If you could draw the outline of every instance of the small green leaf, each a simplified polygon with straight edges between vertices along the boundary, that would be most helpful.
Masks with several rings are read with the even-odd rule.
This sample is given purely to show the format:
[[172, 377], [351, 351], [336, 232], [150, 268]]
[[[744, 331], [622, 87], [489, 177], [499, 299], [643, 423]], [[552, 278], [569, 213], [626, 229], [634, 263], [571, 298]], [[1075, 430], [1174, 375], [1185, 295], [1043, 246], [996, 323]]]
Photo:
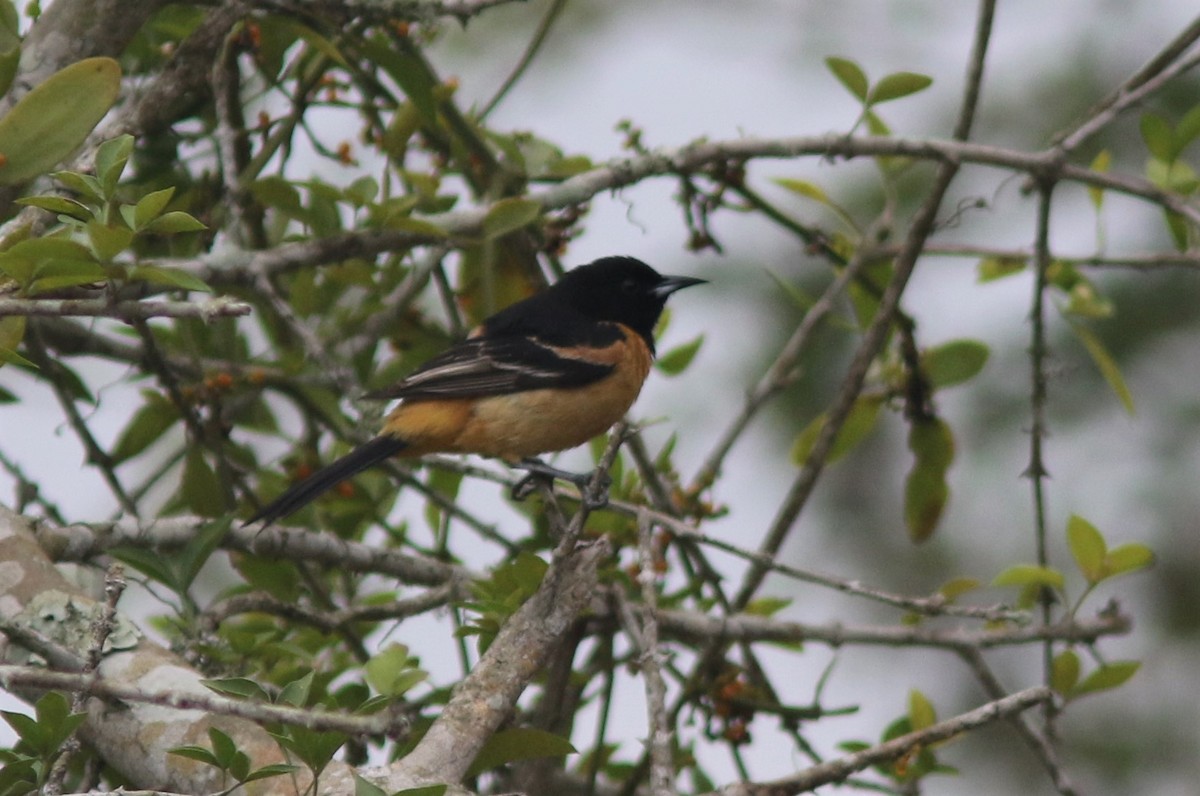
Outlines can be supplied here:
[[216, 757], [212, 751], [203, 747], [194, 745], [176, 747], [168, 750], [168, 754], [170, 754], [204, 763], [216, 767], [220, 768], [221, 766]]
[[1169, 163], [1175, 159], [1175, 150], [1174, 133], [1168, 121], [1159, 115], [1152, 113], [1145, 113], [1140, 120], [1140, 128], [1143, 139], [1150, 154], [1161, 161]]
[[1128, 681], [1137, 671], [1142, 663], [1135, 661], [1121, 661], [1107, 664], [1093, 671], [1068, 693], [1068, 697], [1075, 698], [1089, 693], [1116, 688]]
[[538, 201], [517, 197], [501, 199], [493, 205], [482, 222], [482, 228], [485, 239], [490, 240], [520, 229], [534, 222], [541, 215], [542, 207]]
[[276, 701], [277, 703], [297, 707], [303, 707], [308, 705], [310, 696], [315, 678], [315, 672], [310, 670], [303, 675], [289, 682], [281, 689]]
[[[355, 772], [354, 774], [355, 784], [355, 791], [354, 796], [388, 796], [388, 793], [384, 789], [365, 779]], [[391, 796], [398, 796], [398, 794], [394, 794]], [[442, 794], [437, 794], [437, 796], [442, 796]]]
[[205, 231], [208, 227], [185, 211], [170, 211], [146, 223], [142, 231], [152, 234], [163, 235], [170, 235], [182, 233]]
[[154, 284], [200, 292], [210, 292], [211, 288], [199, 278], [187, 272], [176, 269], [158, 266], [137, 266], [129, 271], [129, 281], [143, 281]]
[[665, 353], [657, 360], [657, 368], [667, 376], [674, 376], [685, 370], [691, 363], [704, 341], [704, 335], [702, 334], [689, 342], [676, 347]]
[[174, 194], [174, 186], [152, 192], [139, 199], [134, 207], [132, 228], [139, 230], [151, 221], [159, 217], [166, 208]]
[[263, 766], [255, 770], [240, 778], [241, 783], [248, 783], [267, 778], [294, 773], [300, 769], [295, 765], [279, 763]]
[[502, 765], [520, 760], [548, 757], [559, 757], [575, 753], [577, 749], [565, 738], [542, 730], [531, 728], [510, 728], [498, 732], [488, 739], [467, 772], [469, 778]]
[[95, 256], [102, 261], [109, 261], [128, 248], [132, 242], [135, 233], [126, 226], [108, 225], [96, 220], [87, 223], [87, 230], [88, 238]]
[[[390, 796], [445, 796], [449, 786], [445, 784], [437, 784], [405, 789], [395, 792]], [[355, 796], [373, 796], [373, 794], [361, 794], [356, 791]]]
[[991, 584], [998, 587], [1015, 586], [1021, 587], [1030, 586], [1043, 586], [1059, 590], [1063, 588], [1064, 578], [1061, 572], [1052, 568], [1028, 564], [1022, 564], [1009, 567], [996, 576]]
[[897, 72], [885, 76], [870, 90], [866, 102], [868, 106], [897, 99], [917, 93], [929, 87], [933, 82], [932, 78], [926, 75], [910, 72]]
[[416, 667], [405, 644], [391, 643], [365, 663], [364, 669], [367, 681], [381, 695], [389, 697], [400, 697], [414, 686], [427, 678], [428, 674]]
[[1084, 326], [1077, 323], [1068, 323], [1069, 326], [1084, 346], [1102, 375], [1118, 398], [1128, 414], [1132, 416], [1135, 412], [1134, 402], [1131, 394], [1115, 361], [1097, 336]]
[[1105, 560], [1107, 553], [1107, 546], [1101, 534], [1093, 525], [1083, 518], [1073, 514], [1068, 520], [1067, 529], [1067, 537], [1070, 550], [1080, 570], [1090, 584], [1097, 583], [1105, 577]]
[[1080, 673], [1080, 661], [1074, 650], [1066, 649], [1052, 660], [1049, 686], [1060, 694], [1067, 694], [1076, 686]]
[[189, 510], [203, 517], [217, 517], [225, 512], [226, 506], [220, 481], [215, 472], [206, 460], [200, 447], [194, 446], [189, 449], [185, 462], [182, 481], [182, 495]]
[[219, 766], [224, 769], [228, 767], [238, 751], [236, 745], [230, 736], [218, 728], [210, 727], [208, 731], [211, 746]]
[[[827, 463], [832, 464], [847, 454], [868, 436], [875, 426], [882, 403], [882, 399], [876, 396], [862, 396], [856, 401], [836, 437], [827, 459]], [[791, 459], [794, 464], [801, 465], [806, 461], [827, 421], [827, 416], [824, 412], [808, 424], [792, 444]]]
[[980, 581], [974, 578], [964, 577], [959, 577], [951, 580], [942, 585], [937, 592], [951, 602], [955, 600], [960, 596], [976, 589], [980, 587]]
[[963, 339], [949, 342], [924, 352], [921, 358], [922, 367], [934, 389], [941, 389], [963, 383], [974, 377], [982, 370], [989, 356], [989, 348], [979, 341]]
[[73, 199], [61, 196], [49, 195], [43, 195], [17, 199], [17, 204], [36, 207], [60, 215], [64, 215], [82, 221], [88, 221], [93, 217], [91, 209], [85, 205]]
[[237, 698], [253, 699], [265, 702], [271, 702], [270, 694], [258, 683], [248, 678], [224, 678], [202, 680], [200, 684], [221, 695]]
[[928, 539], [936, 529], [949, 498], [949, 487], [944, 477], [945, 471], [938, 468], [917, 464], [908, 474], [905, 484], [904, 516], [910, 539], [917, 544]]
[[[1112, 157], [1110, 150], [1104, 149], [1099, 152], [1092, 161], [1090, 165], [1091, 170], [1098, 173], [1107, 173], [1110, 169]], [[1088, 185], [1087, 190], [1092, 203], [1098, 212], [1102, 207], [1104, 198], [1104, 189], [1098, 186]]]
[[996, 280], [1023, 271], [1026, 266], [1026, 261], [1021, 258], [995, 257], [984, 257], [977, 265], [977, 278], [980, 283], [984, 283]]
[[1196, 105], [1189, 110], [1180, 120], [1175, 129], [1174, 133], [1176, 148], [1176, 157], [1200, 135], [1200, 105]]
[[828, 205], [832, 204], [831, 199], [824, 190], [815, 184], [807, 181], [790, 178], [777, 178], [772, 181], [795, 194], [812, 199], [822, 204]]
[[766, 617], [770, 617], [774, 615], [779, 611], [791, 605], [793, 601], [789, 598], [769, 597], [762, 597], [750, 601], [743, 610], [744, 613]]
[[1108, 577], [1111, 577], [1151, 566], [1155, 561], [1155, 555], [1149, 547], [1139, 543], [1126, 543], [1109, 550], [1105, 558], [1104, 566]]
[[69, 156], [79, 147], [115, 102], [120, 90], [121, 71], [117, 62], [111, 58], [99, 57], [77, 61], [52, 75], [19, 100], [0, 121], [0, 153], [4, 159], [0, 169], [0, 184], [20, 183], [45, 173]]
[[917, 731], [935, 724], [937, 720], [935, 709], [922, 692], [916, 689], [910, 689], [909, 696], [908, 718], [912, 730]]
[[103, 196], [107, 198], [112, 196], [133, 150], [134, 140], [133, 136], [126, 134], [105, 142], [98, 147], [94, 159], [96, 176], [102, 188]]
[[866, 103], [869, 87], [869, 82], [865, 73], [857, 63], [848, 59], [834, 56], [830, 56], [825, 59], [826, 66], [841, 83], [861, 102]]
[[111, 455], [114, 466], [140, 453], [158, 439], [180, 419], [180, 414], [174, 404], [156, 391], [143, 391], [144, 405], [137, 411], [121, 433]]
[[32, 363], [16, 353], [16, 349], [23, 340], [27, 321], [26, 316], [9, 316], [0, 318], [0, 368], [7, 362], [12, 362], [32, 367]]

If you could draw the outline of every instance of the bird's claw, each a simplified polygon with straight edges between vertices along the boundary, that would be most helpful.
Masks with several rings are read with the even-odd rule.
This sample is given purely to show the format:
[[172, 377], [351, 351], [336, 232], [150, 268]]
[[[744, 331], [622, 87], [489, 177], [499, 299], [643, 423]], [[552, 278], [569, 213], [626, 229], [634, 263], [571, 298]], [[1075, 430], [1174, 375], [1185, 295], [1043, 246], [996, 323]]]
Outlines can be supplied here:
[[559, 478], [574, 484], [579, 491], [582, 504], [587, 510], [592, 511], [604, 508], [608, 503], [611, 478], [606, 472], [593, 488], [594, 473], [575, 473], [550, 466], [537, 459], [525, 459], [516, 466], [527, 471], [527, 475], [515, 483], [509, 493], [515, 501], [522, 501], [531, 494], [539, 483], [552, 485], [554, 479]]

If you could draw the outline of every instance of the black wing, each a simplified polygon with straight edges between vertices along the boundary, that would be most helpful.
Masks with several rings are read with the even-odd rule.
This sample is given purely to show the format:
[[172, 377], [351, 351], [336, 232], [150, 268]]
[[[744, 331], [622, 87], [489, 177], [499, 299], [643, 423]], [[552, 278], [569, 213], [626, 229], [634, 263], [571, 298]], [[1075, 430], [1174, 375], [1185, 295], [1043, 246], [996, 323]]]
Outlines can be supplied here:
[[432, 358], [398, 384], [368, 394], [366, 398], [383, 399], [453, 398], [482, 397], [537, 389], [580, 387], [602, 379], [613, 370], [614, 365], [587, 359], [586, 348], [554, 346], [525, 335], [471, 338]]

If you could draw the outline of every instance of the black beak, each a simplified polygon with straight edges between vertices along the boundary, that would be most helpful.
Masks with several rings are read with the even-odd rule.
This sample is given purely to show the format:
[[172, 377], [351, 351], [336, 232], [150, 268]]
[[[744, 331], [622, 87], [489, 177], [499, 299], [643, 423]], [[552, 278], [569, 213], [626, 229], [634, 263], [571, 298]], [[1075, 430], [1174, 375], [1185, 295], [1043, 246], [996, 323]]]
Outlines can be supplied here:
[[657, 297], [664, 299], [673, 293], [679, 290], [690, 286], [707, 283], [708, 280], [690, 277], [678, 276], [665, 276], [657, 285], [652, 288], [652, 293]]

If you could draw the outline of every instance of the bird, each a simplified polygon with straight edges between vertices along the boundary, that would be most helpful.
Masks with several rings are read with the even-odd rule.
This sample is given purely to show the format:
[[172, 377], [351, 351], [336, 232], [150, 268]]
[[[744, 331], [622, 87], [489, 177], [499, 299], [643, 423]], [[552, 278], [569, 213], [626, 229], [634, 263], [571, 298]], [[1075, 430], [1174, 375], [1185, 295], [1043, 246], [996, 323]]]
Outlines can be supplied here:
[[661, 275], [646, 263], [629, 256], [608, 256], [570, 270], [549, 287], [486, 318], [463, 340], [425, 362], [398, 383], [363, 396], [369, 399], [399, 399], [375, 437], [293, 485], [243, 523], [263, 522], [265, 527], [301, 509], [331, 487], [392, 457], [415, 458], [431, 453], [480, 454], [550, 477], [571, 476], [532, 457], [575, 447], [606, 431], [624, 416], [639, 395], [655, 357], [654, 329], [669, 297], [678, 290], [707, 282], [694, 277]]

